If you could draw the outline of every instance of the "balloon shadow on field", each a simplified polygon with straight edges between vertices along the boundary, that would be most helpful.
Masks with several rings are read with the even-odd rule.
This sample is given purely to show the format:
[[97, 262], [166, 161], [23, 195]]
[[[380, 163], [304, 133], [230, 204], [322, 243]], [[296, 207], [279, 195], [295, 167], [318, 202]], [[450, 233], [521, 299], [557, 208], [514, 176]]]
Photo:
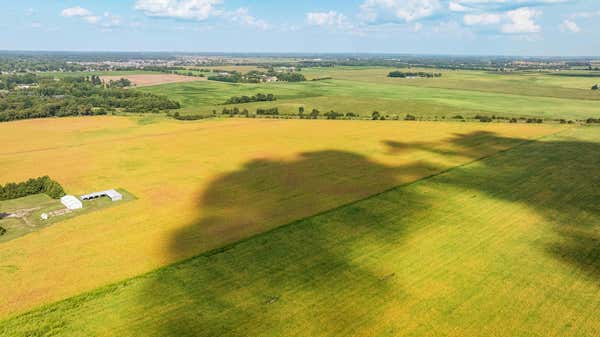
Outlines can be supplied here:
[[[142, 309], [149, 313], [159, 307], [161, 318], [146, 323], [154, 336], [246, 336], [265, 335], [282, 336], [298, 330], [303, 335], [365, 335], [383, 332], [361, 330], [376, 325], [392, 292], [397, 296], [399, 283], [393, 270], [370, 270], [354, 262], [362, 256], [356, 250], [381, 247], [392, 249], [402, 246], [405, 230], [402, 219], [410, 213], [411, 217], [427, 212], [429, 197], [400, 188], [388, 189], [399, 184], [399, 177], [428, 172], [442, 172], [445, 168], [433, 164], [419, 162], [398, 167], [386, 166], [355, 153], [330, 150], [306, 153], [291, 161], [252, 160], [239, 170], [222, 176], [213, 181], [198, 201], [203, 211], [200, 220], [174, 234], [167, 247], [172, 256], [179, 256], [192, 245], [206, 246], [214, 236], [234, 243], [160, 270], [142, 295]], [[508, 145], [529, 144], [513, 150], [506, 156], [495, 156], [479, 162], [475, 167], [457, 167], [452, 174], [435, 176], [436, 182], [487, 194], [491, 197], [530, 206], [547, 219], [563, 239], [545, 248], [549, 254], [600, 280], [599, 213], [600, 187], [600, 143], [573, 141], [554, 141], [532, 142], [524, 139], [500, 137], [488, 131], [452, 137], [449, 148], [426, 143], [406, 143], [390, 140], [384, 143], [390, 154], [398, 154], [405, 150], [414, 149], [478, 159], [497, 152]], [[306, 218], [308, 210], [322, 210], [334, 208], [315, 218]], [[291, 218], [302, 219], [281, 227], [276, 227]], [[574, 214], [584, 214], [587, 218], [567, 219]], [[384, 202], [398, 207], [375, 207]], [[376, 200], [368, 197], [385, 191]], [[368, 258], [376, 260], [381, 257], [374, 253]], [[353, 287], [360, 287], [360, 291], [347, 291]]]

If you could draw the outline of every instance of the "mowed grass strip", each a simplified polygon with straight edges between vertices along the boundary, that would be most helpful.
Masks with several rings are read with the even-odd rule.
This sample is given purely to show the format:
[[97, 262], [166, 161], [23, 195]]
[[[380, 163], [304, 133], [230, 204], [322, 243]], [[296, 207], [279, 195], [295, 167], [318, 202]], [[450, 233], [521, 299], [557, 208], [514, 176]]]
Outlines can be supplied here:
[[0, 282], [11, 286], [0, 288], [0, 316], [4, 317], [158, 268], [272, 229], [294, 220], [306, 217], [504, 150], [526, 141], [563, 130], [561, 126], [543, 126], [470, 123], [419, 123], [396, 122], [268, 120], [237, 119], [194, 122], [182, 122], [160, 118], [151, 120], [120, 117], [90, 117], [23, 121], [0, 124], [0, 141], [4, 146], [0, 154], [0, 183], [23, 180], [33, 176], [50, 175], [64, 186], [68, 193], [79, 195], [98, 190], [120, 187], [130, 192], [138, 199], [102, 211], [86, 214], [0, 245]]
[[[530, 142], [501, 153], [324, 213], [171, 266], [0, 322], [0, 334], [8, 336], [40, 335], [165, 336], [576, 336], [597, 336], [600, 332], [600, 212], [599, 167], [600, 135], [597, 128], [576, 128], [534, 142]], [[262, 205], [245, 204], [246, 213], [263, 212]], [[466, 138], [458, 137], [452, 143], [459, 144]]]

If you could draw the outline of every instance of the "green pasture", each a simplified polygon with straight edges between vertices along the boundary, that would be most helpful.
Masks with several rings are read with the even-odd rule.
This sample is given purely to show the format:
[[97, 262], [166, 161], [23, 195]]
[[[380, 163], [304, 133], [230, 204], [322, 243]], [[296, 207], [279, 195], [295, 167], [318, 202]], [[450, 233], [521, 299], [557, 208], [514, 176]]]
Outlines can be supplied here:
[[[241, 109], [247, 108], [253, 113], [257, 107], [278, 107], [286, 114], [296, 113], [299, 106], [303, 106], [309, 111], [316, 107], [322, 113], [332, 110], [339, 112], [354, 112], [368, 117], [375, 109], [389, 116], [411, 114], [424, 118], [443, 117], [448, 118], [457, 115], [472, 117], [478, 114], [494, 115], [505, 117], [530, 117], [574, 120], [600, 116], [600, 102], [594, 99], [564, 98], [497, 92], [442, 88], [386, 81], [382, 83], [358, 80], [342, 79], [311, 81], [297, 83], [235, 84], [210, 81], [168, 84], [137, 89], [158, 94], [163, 94], [182, 103], [181, 113], [198, 114], [209, 114], [214, 110], [220, 112], [223, 108], [222, 104], [231, 96], [252, 95], [259, 93], [272, 93], [278, 97], [278, 101], [236, 105]], [[416, 81], [449, 81], [443, 78]], [[589, 95], [593, 94], [600, 99], [600, 93], [595, 93], [589, 90]], [[347, 70], [339, 70], [338, 74], [342, 74]], [[581, 89], [560, 89], [579, 91]], [[399, 79], [397, 81], [413, 81]]]
[[[593, 127], [575, 127], [535, 141], [523, 143], [504, 152], [324, 213], [168, 267], [14, 317], [0, 323], [1, 336], [421, 336], [596, 336], [600, 334], [600, 188], [600, 129]], [[412, 145], [427, 151], [427, 144], [392, 144], [399, 152]], [[240, 168], [239, 174], [253, 174], [254, 166]], [[466, 135], [452, 140], [459, 145], [470, 140]], [[248, 208], [247, 213], [268, 211]], [[467, 151], [463, 156], [475, 156]]]

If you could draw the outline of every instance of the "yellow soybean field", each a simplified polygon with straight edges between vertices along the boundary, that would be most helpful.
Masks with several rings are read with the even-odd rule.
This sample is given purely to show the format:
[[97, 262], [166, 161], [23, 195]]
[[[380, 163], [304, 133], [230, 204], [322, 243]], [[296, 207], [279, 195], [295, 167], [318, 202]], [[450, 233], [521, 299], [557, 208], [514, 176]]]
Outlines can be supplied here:
[[325, 211], [497, 153], [538, 138], [564, 131], [567, 127], [553, 125], [411, 122], [325, 121], [234, 119], [192, 122], [180, 122], [160, 117], [89, 117], [19, 121], [0, 124], [0, 162], [0, 184], [46, 175], [60, 182], [68, 193], [78, 195], [97, 190], [118, 188], [126, 190], [138, 198], [129, 202], [69, 219], [0, 245], [0, 282], [8, 286], [0, 288], [0, 317], [6, 318], [35, 307], [72, 296], [167, 265]]

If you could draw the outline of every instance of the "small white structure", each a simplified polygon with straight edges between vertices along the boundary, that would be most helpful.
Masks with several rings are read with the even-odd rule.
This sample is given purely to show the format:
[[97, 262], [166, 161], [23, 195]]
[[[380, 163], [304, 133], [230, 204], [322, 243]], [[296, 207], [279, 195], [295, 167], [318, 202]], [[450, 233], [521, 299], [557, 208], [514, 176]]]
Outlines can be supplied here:
[[81, 201], [74, 196], [70, 195], [66, 195], [60, 199], [62, 204], [68, 209], [71, 210], [82, 209], [83, 205]]
[[98, 198], [106, 196], [106, 197], [110, 198], [113, 202], [122, 200], [123, 198], [122, 194], [113, 189], [99, 192], [96, 192], [84, 195], [79, 198], [82, 200], [89, 200]]
[[49, 215], [46, 213], [42, 213], [41, 215], [41, 219], [43, 220], [47, 220], [49, 219]]

